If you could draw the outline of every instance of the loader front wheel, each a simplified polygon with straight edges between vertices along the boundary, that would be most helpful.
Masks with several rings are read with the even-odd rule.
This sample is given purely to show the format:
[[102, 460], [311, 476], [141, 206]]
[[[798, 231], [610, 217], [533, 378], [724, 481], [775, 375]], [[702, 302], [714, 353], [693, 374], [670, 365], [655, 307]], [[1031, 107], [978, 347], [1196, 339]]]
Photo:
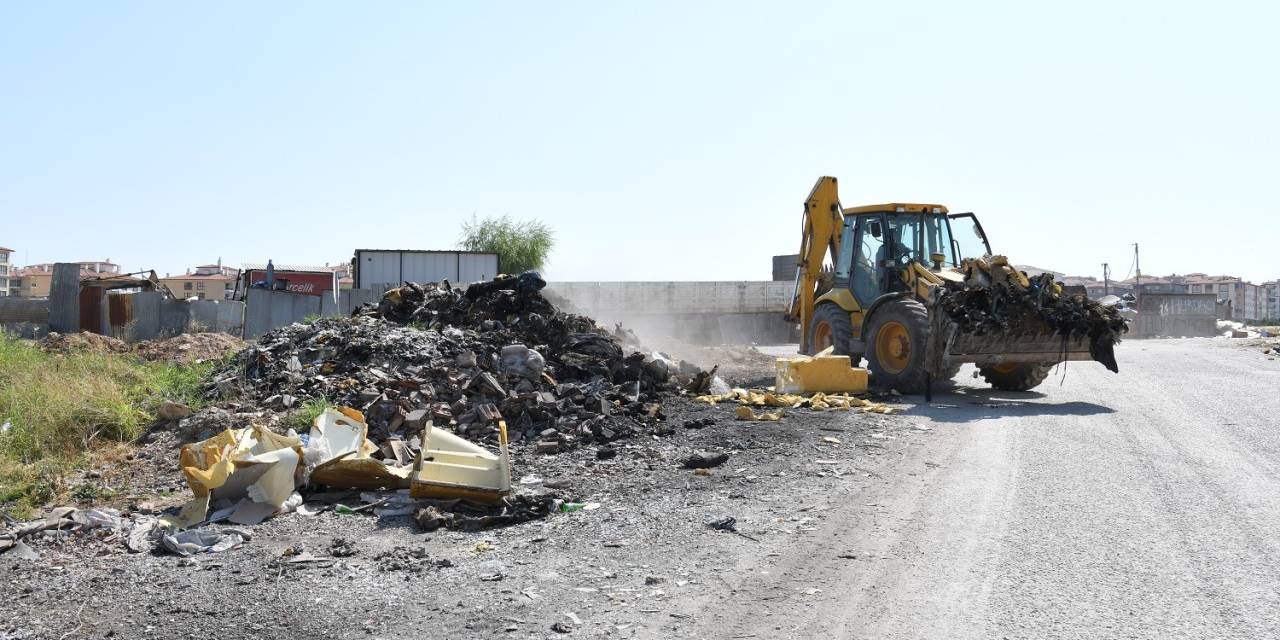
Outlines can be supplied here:
[[922, 393], [926, 387], [925, 354], [929, 327], [927, 311], [920, 302], [909, 299], [898, 299], [887, 303], [876, 311], [864, 333], [868, 338], [866, 354], [872, 382], [877, 386], [895, 389], [902, 393]]
[[1054, 365], [1053, 363], [1002, 363], [998, 364], [980, 366], [979, 371], [983, 378], [996, 389], [1011, 391], [1027, 391], [1041, 384], [1048, 376]]
[[852, 324], [849, 313], [833, 303], [822, 303], [817, 306], [809, 328], [810, 342], [809, 349], [805, 352], [811, 355], [822, 351], [829, 347], [834, 347], [833, 351], [834, 355], [850, 355], [851, 365], [855, 367], [859, 365], [860, 359], [856, 354], [850, 354], [848, 349], [852, 330]]

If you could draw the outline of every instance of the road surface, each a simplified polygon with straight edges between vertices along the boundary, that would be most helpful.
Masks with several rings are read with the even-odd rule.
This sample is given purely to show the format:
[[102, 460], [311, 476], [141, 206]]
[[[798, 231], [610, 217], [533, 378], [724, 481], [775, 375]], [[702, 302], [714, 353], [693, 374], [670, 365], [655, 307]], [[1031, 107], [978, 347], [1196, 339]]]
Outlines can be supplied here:
[[[927, 406], [919, 397], [893, 398], [900, 415], [789, 410], [780, 422], [736, 422], [730, 402], [713, 407], [676, 398], [663, 404], [675, 432], [620, 441], [614, 458], [600, 461], [589, 447], [551, 455], [517, 455], [517, 476], [597, 507], [479, 532], [417, 530], [411, 519], [324, 514], [279, 516], [253, 528], [252, 541], [238, 550], [189, 558], [124, 552], [122, 542], [75, 535], [32, 541], [39, 560], [0, 557], [0, 639], [107, 637], [328, 638], [947, 638], [1280, 638], [1280, 362], [1231, 340], [1125, 341], [1117, 352], [1122, 372], [1113, 375], [1095, 363], [1074, 363], [1031, 393], [993, 392], [971, 377]], [[680, 467], [694, 451], [731, 451], [729, 462], [705, 475]], [[293, 565], [298, 549], [322, 557], [343, 540], [358, 542], [356, 555]], [[728, 518], [736, 522], [737, 535], [707, 526]], [[694, 418], [714, 419], [710, 426], [684, 427]]]
[[699, 625], [702, 637], [931, 638], [1276, 638], [1280, 629], [1280, 362], [1222, 340], [1126, 341], [1118, 350], [1121, 372], [1113, 375], [1094, 363], [1074, 363], [1031, 393], [993, 392], [963, 373], [960, 387], [908, 412], [932, 429], [930, 436], [878, 473], [885, 481], [837, 507], [807, 544], [780, 548], [766, 570], [741, 572], [727, 597], [706, 597]]

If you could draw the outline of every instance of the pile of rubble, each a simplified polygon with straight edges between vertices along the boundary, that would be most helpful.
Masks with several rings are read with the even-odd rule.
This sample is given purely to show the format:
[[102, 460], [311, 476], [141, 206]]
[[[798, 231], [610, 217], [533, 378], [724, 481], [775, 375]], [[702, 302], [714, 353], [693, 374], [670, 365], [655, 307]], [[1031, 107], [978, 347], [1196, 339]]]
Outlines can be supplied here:
[[50, 332], [39, 341], [40, 348], [46, 352], [66, 355], [76, 353], [122, 354], [130, 352], [128, 344], [118, 339], [89, 332], [79, 333], [66, 333]]
[[1119, 370], [1114, 358], [1114, 346], [1128, 330], [1127, 321], [1115, 305], [1104, 305], [1083, 295], [1064, 295], [1049, 272], [1031, 278], [1011, 266], [1003, 255], [988, 259], [965, 260], [961, 266], [965, 276], [963, 283], [951, 283], [944, 291], [938, 303], [948, 316], [966, 332], [976, 335], [1005, 332], [1016, 333], [1039, 333], [1047, 329], [1067, 339], [1083, 336], [1088, 337], [1092, 356], [1113, 371]]
[[138, 342], [134, 347], [135, 353], [144, 360], [158, 362], [166, 362], [186, 364], [222, 358], [232, 351], [240, 351], [246, 343], [239, 338], [224, 333], [211, 332], [207, 333], [186, 333], [171, 337]]
[[407, 440], [430, 421], [475, 441], [497, 442], [499, 419], [506, 419], [512, 442], [536, 441], [539, 451], [552, 452], [584, 443], [603, 443], [653, 429], [663, 418], [661, 398], [684, 387], [705, 387], [709, 376], [691, 364], [669, 360], [660, 354], [636, 352], [627, 355], [618, 337], [599, 327], [588, 317], [560, 312], [539, 293], [546, 283], [533, 271], [457, 288], [448, 283], [406, 284], [388, 291], [378, 303], [364, 306], [349, 318], [325, 318], [310, 324], [296, 324], [273, 331], [239, 354], [232, 365], [215, 375], [208, 392], [211, 397], [241, 396], [278, 411], [291, 409], [313, 399], [360, 409], [369, 425], [369, 438], [379, 446], [394, 438]]

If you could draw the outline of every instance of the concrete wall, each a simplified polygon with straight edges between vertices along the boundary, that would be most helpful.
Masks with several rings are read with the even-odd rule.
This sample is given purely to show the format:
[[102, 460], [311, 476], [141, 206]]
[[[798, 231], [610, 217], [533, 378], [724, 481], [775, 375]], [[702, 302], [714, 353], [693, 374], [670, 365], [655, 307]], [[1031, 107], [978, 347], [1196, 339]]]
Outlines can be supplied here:
[[106, 334], [128, 341], [140, 341], [192, 332], [220, 332], [239, 336], [242, 331], [245, 304], [237, 301], [209, 300], [186, 300], [166, 299], [160, 292], [140, 292], [129, 294], [111, 294], [110, 298], [118, 296], [126, 300], [122, 306], [128, 309], [127, 313], [115, 323], [104, 321], [103, 326], [107, 327]]
[[336, 303], [331, 296], [317, 296], [262, 289], [250, 289], [247, 293], [244, 316], [243, 338], [252, 339], [274, 329], [305, 320], [309, 316], [350, 315], [358, 306], [375, 300], [374, 292], [367, 289], [354, 289], [342, 290]]
[[589, 315], [604, 325], [621, 323], [642, 337], [671, 337], [687, 342], [705, 344], [747, 343], [785, 343], [794, 341], [794, 326], [782, 319], [793, 293], [793, 283], [769, 281], [709, 281], [701, 282], [549, 282], [546, 292], [551, 301], [566, 310]]
[[1192, 337], [1217, 335], [1217, 294], [1185, 294], [1175, 293], [1159, 294], [1145, 293], [1139, 299], [1138, 315], [1134, 337]]

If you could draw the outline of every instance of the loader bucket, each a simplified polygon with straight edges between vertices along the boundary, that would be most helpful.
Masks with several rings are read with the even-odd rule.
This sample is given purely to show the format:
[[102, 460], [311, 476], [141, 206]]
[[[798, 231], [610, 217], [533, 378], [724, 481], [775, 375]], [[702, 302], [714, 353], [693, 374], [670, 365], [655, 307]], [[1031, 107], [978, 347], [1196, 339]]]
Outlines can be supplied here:
[[981, 365], [1012, 363], [1051, 363], [1096, 360], [1114, 372], [1118, 372], [1113, 343], [1105, 340], [1094, 341], [1084, 335], [1062, 336], [1046, 326], [1028, 330], [999, 332], [976, 335], [962, 332], [949, 318], [930, 318], [946, 342], [939, 343], [943, 350], [942, 365], [969, 362]]

